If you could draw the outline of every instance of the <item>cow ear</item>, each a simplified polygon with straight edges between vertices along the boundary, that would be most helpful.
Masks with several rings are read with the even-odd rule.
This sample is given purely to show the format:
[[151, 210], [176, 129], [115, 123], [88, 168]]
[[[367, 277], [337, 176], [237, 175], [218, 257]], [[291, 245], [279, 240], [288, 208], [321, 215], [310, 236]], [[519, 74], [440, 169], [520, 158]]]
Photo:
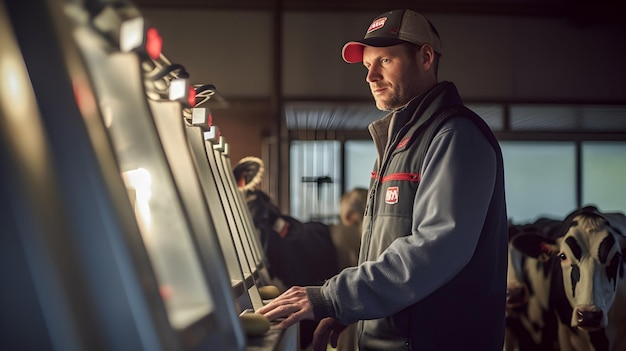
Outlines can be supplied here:
[[534, 233], [524, 233], [516, 236], [511, 242], [514, 247], [525, 255], [535, 258], [542, 261], [546, 261], [558, 252], [558, 247], [553, 240]]
[[613, 232], [623, 238], [626, 238], [626, 216], [622, 213], [617, 212], [615, 213], [606, 213], [602, 216], [607, 220], [608, 224]]

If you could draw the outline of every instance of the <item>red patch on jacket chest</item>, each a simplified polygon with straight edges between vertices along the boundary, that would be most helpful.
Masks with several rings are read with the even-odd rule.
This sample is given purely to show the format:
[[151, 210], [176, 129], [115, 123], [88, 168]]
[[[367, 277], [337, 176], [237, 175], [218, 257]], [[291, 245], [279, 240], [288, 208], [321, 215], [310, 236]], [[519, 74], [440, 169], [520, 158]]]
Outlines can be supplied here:
[[407, 138], [409, 137], [405, 138], [399, 142], [396, 148], [396, 149], [400, 149], [405, 147], [408, 143], [409, 142], [409, 138]]
[[388, 187], [386, 193], [385, 198], [385, 202], [388, 204], [395, 204], [398, 202], [399, 194], [399, 188], [397, 187]]

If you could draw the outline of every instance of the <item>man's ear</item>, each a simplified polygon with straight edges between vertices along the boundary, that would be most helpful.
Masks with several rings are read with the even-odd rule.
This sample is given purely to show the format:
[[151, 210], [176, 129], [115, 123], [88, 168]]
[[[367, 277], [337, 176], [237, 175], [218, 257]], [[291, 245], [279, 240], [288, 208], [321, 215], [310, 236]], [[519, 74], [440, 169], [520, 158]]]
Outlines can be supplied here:
[[421, 61], [425, 68], [428, 69], [432, 67], [434, 63], [435, 59], [435, 52], [431, 45], [429, 44], [423, 44], [421, 50], [420, 50], [422, 54], [421, 59], [423, 61]]

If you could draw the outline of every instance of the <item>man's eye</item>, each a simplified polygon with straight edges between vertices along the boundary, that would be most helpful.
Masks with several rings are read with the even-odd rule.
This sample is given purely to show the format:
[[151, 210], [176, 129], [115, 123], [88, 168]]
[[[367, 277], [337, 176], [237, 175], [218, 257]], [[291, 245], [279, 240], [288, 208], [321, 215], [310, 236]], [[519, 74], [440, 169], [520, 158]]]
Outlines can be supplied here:
[[381, 63], [388, 63], [390, 60], [386, 58], [385, 59], [381, 59]]

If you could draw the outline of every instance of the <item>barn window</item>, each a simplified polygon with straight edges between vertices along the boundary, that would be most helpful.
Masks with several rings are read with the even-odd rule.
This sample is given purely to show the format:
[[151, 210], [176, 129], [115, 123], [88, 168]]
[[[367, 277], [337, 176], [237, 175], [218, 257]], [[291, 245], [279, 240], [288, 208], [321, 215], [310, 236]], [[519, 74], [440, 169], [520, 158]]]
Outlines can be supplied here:
[[626, 212], [626, 182], [624, 181], [626, 173], [626, 142], [582, 142], [582, 204], [593, 203], [597, 204], [598, 208], [604, 211], [622, 211]]
[[561, 218], [576, 207], [576, 160], [575, 155], [576, 147], [574, 142], [556, 142], [500, 141], [505, 165], [505, 183], [507, 202], [507, 210], [514, 223], [534, 222], [538, 215], [556, 218]]
[[312, 141], [292, 141], [290, 152], [290, 192], [291, 196], [290, 207], [290, 215], [302, 221], [320, 221], [324, 223], [331, 224], [338, 222], [338, 205], [342, 180], [341, 167], [340, 141], [320, 140]]

